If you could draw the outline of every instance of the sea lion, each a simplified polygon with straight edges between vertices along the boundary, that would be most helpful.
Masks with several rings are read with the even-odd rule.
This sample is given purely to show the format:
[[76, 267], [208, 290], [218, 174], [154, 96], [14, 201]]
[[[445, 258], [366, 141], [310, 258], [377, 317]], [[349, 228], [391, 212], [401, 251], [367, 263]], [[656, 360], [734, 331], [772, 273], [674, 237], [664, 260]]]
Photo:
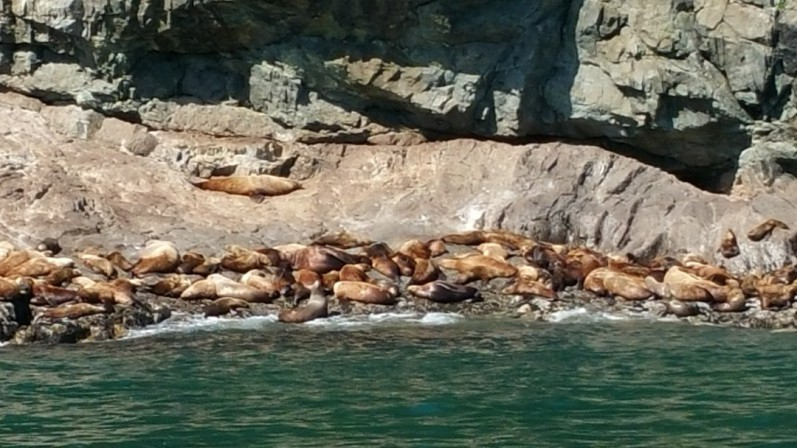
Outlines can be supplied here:
[[328, 298], [321, 289], [320, 284], [313, 284], [310, 289], [311, 294], [306, 304], [300, 308], [286, 310], [282, 310], [278, 315], [278, 321], [286, 323], [301, 323], [320, 318], [324, 318], [328, 316]]
[[476, 246], [485, 242], [487, 242], [486, 232], [479, 230], [475, 230], [473, 231], [469, 231], [453, 234], [449, 234], [442, 237], [441, 239], [444, 243], [460, 245]]
[[221, 264], [222, 268], [236, 272], [243, 273], [254, 270], [275, 265], [272, 258], [259, 252], [241, 247], [236, 245], [228, 245], [224, 248], [228, 253], [223, 256], [221, 260]]
[[368, 282], [370, 279], [366, 273], [370, 268], [370, 266], [362, 264], [350, 264], [342, 267], [339, 272], [338, 277], [339, 281], [347, 281]]
[[729, 285], [730, 289], [728, 293], [727, 301], [722, 303], [716, 303], [712, 305], [712, 309], [719, 312], [742, 312], [747, 309], [746, 300], [746, 296], [740, 287], [737, 285]]
[[38, 277], [45, 276], [62, 267], [74, 267], [74, 261], [68, 258], [40, 257], [33, 257], [10, 270], [6, 275], [8, 278], [19, 277]]
[[485, 256], [494, 258], [501, 261], [505, 261], [509, 254], [502, 244], [497, 243], [487, 242], [488, 243], [483, 243], [478, 246], [477, 249], [481, 254]]
[[113, 312], [113, 306], [106, 302], [102, 305], [95, 305], [87, 303], [82, 303], [62, 305], [57, 307], [44, 310], [43, 312], [37, 315], [37, 319], [41, 317], [52, 319], [77, 319], [81, 317], [97, 314], [108, 314]]
[[33, 297], [31, 301], [31, 305], [42, 306], [58, 306], [64, 303], [72, 302], [76, 302], [80, 300], [80, 293], [76, 290], [54, 286], [44, 283], [35, 284], [33, 288]]
[[204, 255], [200, 253], [192, 251], [187, 251], [182, 254], [181, 258], [181, 262], [178, 266], [176, 270], [177, 274], [193, 274], [195, 268], [205, 263], [206, 259]]
[[221, 297], [232, 297], [252, 302], [269, 303], [273, 300], [272, 291], [262, 290], [237, 282], [219, 274], [211, 274], [207, 279], [198, 281], [181, 293], [180, 298], [186, 300], [210, 299], [214, 300]]
[[[322, 287], [325, 292], [330, 292], [333, 290], [335, 282], [341, 281], [340, 273], [347, 267], [343, 266], [345, 267], [340, 271], [331, 271], [327, 273], [322, 275], [321, 284]], [[359, 279], [355, 281], [363, 281]], [[349, 266], [355, 266], [353, 265], [346, 265]]]
[[344, 230], [338, 231], [339, 232], [325, 234], [315, 239], [311, 244], [318, 245], [325, 245], [337, 247], [343, 249], [349, 249], [357, 247], [366, 246], [372, 244], [371, 240], [360, 238], [355, 236]]
[[44, 283], [55, 286], [60, 286], [71, 280], [71, 279], [82, 275], [79, 270], [71, 267], [59, 267], [51, 272], [43, 279]]
[[36, 250], [42, 253], [48, 252], [50, 257], [56, 255], [62, 251], [60, 244], [57, 239], [48, 237], [49, 238], [45, 238], [36, 245], [35, 250]]
[[23, 277], [10, 281], [0, 278], [0, 298], [5, 301], [11, 302], [13, 306], [15, 320], [19, 326], [30, 325], [32, 318], [32, 312], [30, 308], [30, 303], [33, 296], [34, 283], [32, 279]]
[[248, 196], [255, 202], [262, 202], [265, 197], [284, 195], [302, 188], [301, 182], [282, 177], [260, 174], [262, 175], [240, 175], [220, 177], [212, 177], [206, 180], [196, 180], [192, 182], [194, 186], [204, 190], [223, 192], [228, 194]]
[[251, 308], [248, 302], [241, 299], [229, 297], [223, 297], [213, 301], [204, 308], [204, 317], [212, 317], [225, 315], [236, 309], [243, 308]]
[[286, 295], [291, 286], [296, 282], [295, 278], [271, 274], [261, 270], [252, 270], [242, 276], [240, 282], [245, 285], [255, 288], [269, 295], [270, 299], [275, 299], [282, 295]]
[[456, 285], [443, 281], [435, 281], [421, 285], [412, 285], [407, 287], [407, 291], [416, 296], [439, 303], [455, 303], [474, 298], [479, 298], [479, 290], [473, 287], [462, 285]]
[[511, 264], [482, 255], [474, 255], [469, 257], [460, 259], [453, 258], [437, 260], [437, 265], [446, 269], [454, 270], [458, 272], [459, 276], [455, 283], [463, 284], [477, 279], [486, 282], [494, 278], [506, 278], [515, 276], [517, 273], [517, 268]]
[[[680, 266], [674, 266], [666, 272], [663, 281], [673, 297], [683, 301], [704, 301], [725, 302], [727, 298], [727, 288], [700, 277], [688, 268]], [[705, 296], [708, 292], [708, 298]]]
[[38, 252], [27, 250], [17, 250], [9, 253], [0, 263], [0, 276], [6, 276], [14, 269], [26, 262], [32, 258], [42, 258], [45, 256]]
[[441, 256], [447, 252], [447, 248], [445, 242], [436, 238], [435, 240], [431, 240], [426, 243], [426, 245], [429, 249], [431, 257], [437, 257]]
[[[296, 270], [304, 268], [312, 270], [320, 274], [323, 274], [335, 270], [340, 270], [345, 264], [355, 264], [360, 262], [362, 258], [356, 257], [341, 250], [332, 247], [311, 245], [307, 246], [293, 244], [289, 245], [275, 247], [290, 264], [292, 269]], [[370, 258], [368, 262], [370, 265]]]
[[115, 251], [105, 256], [115, 267], [123, 271], [128, 272], [135, 266], [127, 260], [119, 251]]
[[786, 285], [780, 284], [775, 284], [771, 285], [759, 285], [757, 288], [759, 298], [763, 309], [765, 310], [774, 308], [777, 309], [783, 308], [789, 306], [797, 293], [797, 284]]
[[114, 304], [127, 306], [132, 305], [135, 301], [135, 287], [129, 280], [123, 279], [116, 279], [108, 283], [102, 282], [97, 282], [86, 277], [76, 277], [73, 282], [81, 287], [78, 292], [82, 300], [89, 303], [103, 303], [108, 302]]
[[399, 267], [399, 271], [402, 276], [410, 277], [413, 275], [415, 268], [415, 260], [410, 256], [400, 252], [396, 252], [389, 258]]
[[653, 296], [655, 293], [648, 288], [645, 279], [609, 268], [599, 268], [594, 270], [588, 275], [584, 281], [584, 289], [600, 296], [608, 294], [621, 297], [626, 300], [644, 300]]
[[785, 230], [789, 230], [789, 227], [782, 221], [775, 219], [769, 219], [750, 229], [747, 234], [748, 239], [752, 241], [757, 242], [765, 238], [771, 234], [773, 230], [777, 228]]
[[425, 244], [420, 241], [416, 239], [412, 239], [414, 240], [409, 240], [403, 243], [397, 252], [406, 255], [414, 259], [428, 259], [432, 257], [432, 252], [427, 244]]
[[88, 253], [83, 253], [76, 255], [83, 263], [86, 266], [93, 272], [100, 274], [110, 279], [116, 277], [116, 272], [115, 267], [112, 262], [105, 258], [100, 256]]
[[198, 275], [178, 274], [170, 274], [162, 278], [154, 278], [155, 282], [149, 281], [145, 281], [144, 284], [150, 293], [160, 296], [173, 297], [178, 297], [194, 283], [203, 279], [203, 277]]
[[415, 268], [411, 278], [408, 283], [410, 285], [422, 285], [437, 280], [440, 276], [440, 272], [439, 270], [431, 259], [417, 258], [415, 261]]
[[699, 314], [699, 309], [697, 305], [693, 302], [685, 302], [675, 299], [666, 302], [667, 312], [681, 318], [695, 316]]
[[206, 257], [203, 263], [193, 268], [192, 273], [198, 275], [207, 276], [214, 273], [218, 272], [219, 268], [221, 264], [221, 259], [216, 257]]
[[529, 277], [519, 276], [516, 281], [502, 289], [501, 293], [507, 295], [538, 296], [551, 299], [555, 299], [558, 297], [555, 291], [549, 287]]
[[735, 233], [730, 229], [728, 229], [721, 239], [719, 249], [718, 249], [722, 256], [728, 259], [733, 258], [740, 255], [740, 251]]
[[316, 283], [321, 283], [322, 279], [321, 275], [314, 271], [307, 269], [299, 269], [293, 273], [294, 277], [297, 282], [301, 284], [307, 288]]
[[400, 281], [401, 271], [398, 265], [391, 259], [385, 256], [379, 256], [377, 257], [371, 257], [371, 261], [372, 269], [394, 282]]
[[333, 290], [335, 297], [340, 300], [349, 300], [369, 304], [392, 305], [396, 303], [395, 294], [388, 290], [380, 286], [370, 283], [365, 282], [339, 281], [334, 285]]
[[157, 240], [151, 240], [146, 243], [145, 247], [141, 250], [138, 261], [131, 270], [132, 274], [136, 276], [141, 276], [151, 273], [172, 273], [177, 267], [181, 261], [179, 252], [175, 244], [169, 241]]

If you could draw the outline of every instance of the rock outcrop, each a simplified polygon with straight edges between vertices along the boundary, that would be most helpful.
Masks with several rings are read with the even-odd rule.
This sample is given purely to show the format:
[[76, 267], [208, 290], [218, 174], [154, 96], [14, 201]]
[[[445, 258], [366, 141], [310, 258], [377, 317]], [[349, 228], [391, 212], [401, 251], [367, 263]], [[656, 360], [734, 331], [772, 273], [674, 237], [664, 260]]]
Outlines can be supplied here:
[[[742, 151], [752, 149], [741, 161], [744, 174], [736, 181], [766, 185], [791, 172], [793, 151], [780, 149], [774, 158], [766, 155], [771, 140], [752, 142], [769, 128], [789, 128], [797, 110], [793, 93], [797, 64], [794, 42], [797, 31], [797, 4], [756, 0], [678, 0], [659, 2], [634, 0], [504, 1], [473, 0], [457, 2], [409, 0], [358, 2], [176, 0], [167, 2], [10, 0], [3, 3], [0, 24], [0, 85], [54, 103], [73, 103], [109, 116], [131, 120], [159, 130], [187, 130], [226, 136], [272, 138], [280, 141], [366, 143], [405, 127], [433, 139], [443, 136], [474, 136], [520, 142], [537, 135], [601, 140], [601, 144], [655, 165], [707, 189], [728, 191]], [[151, 142], [135, 142], [140, 151], [147, 152]]]
[[[794, 259], [795, 232], [779, 229], [761, 242], [752, 242], [743, 237], [749, 228], [772, 216], [795, 226], [797, 209], [790, 198], [797, 197], [793, 183], [777, 194], [760, 193], [748, 199], [705, 192], [658, 169], [593, 146], [546, 143], [520, 145], [470, 140], [421, 143], [412, 146], [280, 143], [237, 137], [223, 138], [163, 131], [149, 131], [73, 107], [46, 106], [24, 97], [8, 94], [0, 96], [0, 143], [5, 150], [0, 158], [0, 237], [27, 246], [45, 237], [57, 237], [66, 251], [90, 244], [136, 246], [151, 238], [172, 240], [182, 247], [208, 249], [231, 243], [252, 245], [309, 241], [312, 237], [342, 229], [389, 242], [475, 228], [504, 228], [554, 242], [574, 242], [610, 252], [628, 252], [643, 256], [693, 250], [736, 271], [776, 268]], [[256, 204], [246, 197], [200, 190], [190, 185], [189, 176], [272, 172], [302, 181], [303, 189]], [[721, 238], [729, 227], [740, 237], [741, 255], [726, 261], [717, 252]], [[126, 148], [131, 140], [152, 141], [153, 148], [145, 158]], [[86, 140], [76, 137], [86, 128], [95, 129]], [[102, 130], [112, 126], [117, 130], [106, 135]], [[53, 132], [58, 127], [71, 136]]]

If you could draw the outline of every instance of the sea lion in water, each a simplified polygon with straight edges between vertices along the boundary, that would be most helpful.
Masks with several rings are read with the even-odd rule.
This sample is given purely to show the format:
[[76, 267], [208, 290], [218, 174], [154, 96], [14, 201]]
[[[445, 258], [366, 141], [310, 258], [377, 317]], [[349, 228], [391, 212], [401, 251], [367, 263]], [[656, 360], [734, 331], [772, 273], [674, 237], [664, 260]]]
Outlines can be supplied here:
[[213, 301], [204, 308], [204, 317], [212, 317], [225, 315], [236, 309], [243, 308], [251, 308], [248, 302], [241, 299], [229, 297], [223, 297]]
[[733, 258], [741, 254], [740, 253], [738, 244], [735, 233], [730, 229], [728, 229], [722, 238], [720, 244], [719, 250], [722, 256], [728, 259]]
[[349, 300], [368, 304], [391, 305], [395, 304], [396, 300], [394, 292], [375, 284], [365, 282], [339, 281], [334, 285], [333, 290], [335, 297], [340, 300]]
[[205, 190], [222, 192], [230, 194], [247, 196], [256, 202], [262, 202], [265, 197], [275, 196], [287, 194], [302, 188], [301, 182], [286, 178], [269, 175], [241, 175], [239, 176], [213, 177], [206, 180], [200, 180], [192, 182], [196, 187]]
[[506, 278], [515, 276], [517, 273], [517, 268], [511, 264], [482, 255], [473, 255], [465, 258], [456, 258], [442, 259], [437, 261], [437, 265], [444, 268], [454, 270], [460, 274], [455, 283], [467, 283], [476, 279], [486, 282], [494, 278]]
[[306, 304], [302, 307], [288, 310], [282, 310], [278, 315], [278, 321], [286, 323], [302, 323], [319, 318], [324, 318], [328, 316], [328, 298], [321, 289], [320, 284], [316, 283], [309, 288], [311, 292], [310, 297]]
[[407, 287], [407, 291], [416, 296], [439, 303], [455, 303], [474, 298], [479, 298], [479, 290], [473, 287], [462, 285], [456, 285], [443, 281], [435, 281], [421, 285], [412, 285]]
[[151, 273], [172, 273], [179, 265], [181, 260], [179, 252], [175, 244], [169, 241], [157, 240], [149, 240], [140, 253], [139, 259], [132, 269], [132, 274], [136, 276], [140, 276]]
[[777, 228], [785, 230], [789, 230], [789, 227], [783, 222], [779, 220], [775, 219], [769, 219], [754, 227], [748, 231], [747, 236], [751, 241], [757, 242], [765, 238], [770, 235], [775, 228]]

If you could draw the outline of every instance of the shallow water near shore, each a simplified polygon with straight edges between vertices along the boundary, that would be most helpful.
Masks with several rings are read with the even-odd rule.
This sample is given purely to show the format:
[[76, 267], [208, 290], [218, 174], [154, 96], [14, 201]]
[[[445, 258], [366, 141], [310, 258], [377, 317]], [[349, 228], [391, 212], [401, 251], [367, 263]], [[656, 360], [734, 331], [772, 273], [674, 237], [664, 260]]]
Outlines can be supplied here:
[[581, 313], [547, 324], [500, 318], [467, 318], [435, 312], [426, 316], [396, 314], [355, 319], [337, 318], [310, 325], [289, 326], [276, 323], [273, 318], [197, 320], [183, 318], [133, 335], [126, 340], [65, 346], [7, 346], [0, 349], [0, 390], [3, 400], [0, 439], [2, 446], [425, 446], [788, 446], [797, 441], [797, 389], [790, 385], [797, 359], [797, 334], [701, 326], [601, 316], [588, 319]]

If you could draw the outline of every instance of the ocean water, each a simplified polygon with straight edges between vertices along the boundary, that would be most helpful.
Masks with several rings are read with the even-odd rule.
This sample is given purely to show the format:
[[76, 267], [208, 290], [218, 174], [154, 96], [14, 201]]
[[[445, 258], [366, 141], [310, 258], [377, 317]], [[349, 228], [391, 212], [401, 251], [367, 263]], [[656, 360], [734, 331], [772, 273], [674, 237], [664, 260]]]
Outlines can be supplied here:
[[0, 447], [81, 446], [180, 447], [211, 446], [283, 446], [287, 447], [388, 446], [450, 447], [483, 446], [797, 446], [797, 333], [732, 329], [606, 316], [589, 316], [576, 311], [547, 324], [492, 318], [466, 318], [445, 314], [339, 318], [298, 326], [281, 325], [272, 318], [195, 320], [177, 316], [173, 321], [120, 341], [56, 346], [0, 347]]

